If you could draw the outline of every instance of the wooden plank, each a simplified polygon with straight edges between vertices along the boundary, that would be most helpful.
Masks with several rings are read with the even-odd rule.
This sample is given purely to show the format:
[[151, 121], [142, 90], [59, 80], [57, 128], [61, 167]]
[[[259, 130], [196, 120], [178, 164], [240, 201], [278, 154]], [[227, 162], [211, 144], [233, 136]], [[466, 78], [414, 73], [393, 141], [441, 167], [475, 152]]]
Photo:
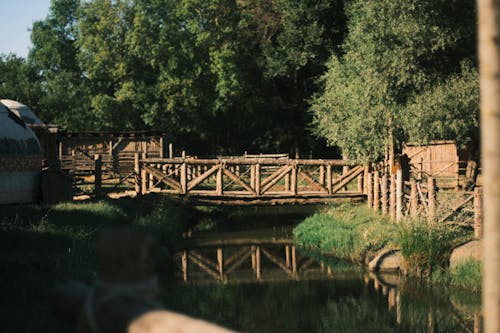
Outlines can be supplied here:
[[364, 168], [362, 166], [358, 166], [358, 167], [352, 169], [351, 171], [353, 171], [350, 176], [346, 178], [338, 185], [334, 188], [332, 190], [332, 194], [336, 193], [337, 192], [345, 186], [360, 174], [364, 172]]
[[441, 219], [440, 219], [439, 223], [443, 223], [444, 222], [451, 217], [468, 203], [475, 199], [473, 194], [468, 197], [457, 205], [451, 209], [451, 212]]
[[220, 280], [220, 276], [219, 276], [218, 272], [217, 272], [213, 270], [208, 266], [190, 253], [188, 253], [188, 256], [191, 261], [208, 274], [213, 277], [217, 280]]
[[219, 167], [218, 165], [213, 165], [209, 170], [205, 172], [201, 175], [190, 181], [187, 188], [188, 192], [190, 191], [209, 177], [215, 172], [217, 171]]
[[153, 173], [153, 174], [156, 178], [164, 183], [169, 186], [180, 192], [182, 191], [180, 183], [174, 179], [171, 178], [163, 174], [161, 171], [147, 165], [143, 164], [142, 167], [144, 169], [148, 172]]
[[[261, 190], [261, 194], [265, 193], [266, 192], [276, 184], [281, 179], [285, 176], [291, 171], [291, 167], [290, 166], [286, 166], [281, 168], [276, 172], [272, 175], [265, 179], [262, 184], [263, 186]], [[274, 176], [273, 180], [271, 178]], [[280, 171], [279, 173], [277, 172]], [[265, 185], [263, 184], [266, 183]]]
[[[235, 260], [231, 267], [227, 267], [226, 271], [226, 275], [228, 275], [243, 264], [245, 260], [246, 260], [251, 256], [252, 252], [253, 251], [249, 250], [242, 256], [239, 259]], [[228, 264], [227, 266], [229, 266]]]
[[235, 174], [229, 170], [228, 169], [224, 169], [224, 174], [236, 183], [244, 188], [245, 190], [254, 195], [256, 195], [256, 191], [248, 184]]
[[[276, 177], [279, 177], [278, 180], [282, 177], [283, 177], [284, 172], [285, 174], [288, 173], [291, 169], [291, 167], [287, 165], [285, 165], [277, 170], [272, 174], [263, 180], [262, 179], [261, 186], [262, 188], [266, 187], [268, 184], [276, 179]], [[264, 189], [263, 192], [265, 192]]]
[[290, 274], [292, 274], [292, 271], [278, 258], [270, 252], [263, 247], [260, 248], [260, 249], [263, 255], [267, 257], [268, 259], [279, 267], [286, 272]]
[[298, 171], [298, 176], [303, 179], [314, 187], [317, 191], [322, 192], [328, 193], [328, 191], [325, 187], [315, 180], [313, 178], [309, 173], [299, 168]]

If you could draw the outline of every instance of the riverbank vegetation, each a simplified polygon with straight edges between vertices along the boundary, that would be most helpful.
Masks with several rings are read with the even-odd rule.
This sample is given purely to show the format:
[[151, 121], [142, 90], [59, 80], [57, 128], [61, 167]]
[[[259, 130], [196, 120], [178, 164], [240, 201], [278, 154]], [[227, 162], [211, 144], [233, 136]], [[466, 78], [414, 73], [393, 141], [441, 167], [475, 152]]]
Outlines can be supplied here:
[[295, 242], [300, 246], [310, 249], [315, 249], [326, 255], [331, 255], [340, 259], [349, 260], [363, 264], [370, 260], [376, 252], [386, 248], [400, 250], [405, 263], [402, 269], [406, 274], [427, 277], [441, 277], [441, 281], [446, 281], [457, 286], [473, 289], [479, 288], [481, 284], [481, 273], [480, 264], [469, 262], [457, 266], [452, 270], [447, 269], [452, 248], [473, 238], [472, 232], [463, 228], [444, 224], [429, 224], [425, 221], [404, 220], [399, 223], [391, 222], [388, 217], [382, 216], [365, 207], [346, 204], [331, 207], [306, 219], [294, 229]]
[[[162, 251], [160, 255], [169, 256], [168, 249], [174, 246], [176, 241], [194, 218], [195, 210], [187, 209], [182, 202], [166, 200], [154, 203], [125, 198], [117, 200], [107, 200], [92, 202], [79, 202], [59, 204], [52, 207], [43, 207], [31, 205], [0, 207], [0, 249], [2, 253], [0, 264], [0, 275], [2, 300], [0, 302], [5, 331], [18, 331], [21, 327], [25, 332], [38, 331], [43, 327], [46, 331], [57, 332], [65, 332], [64, 325], [55, 321], [50, 313], [51, 293], [54, 287], [59, 283], [71, 280], [77, 280], [92, 284], [96, 278], [97, 262], [97, 237], [101, 229], [120, 226], [131, 226], [152, 231], [166, 251]], [[165, 270], [169, 257], [162, 257], [160, 269]], [[75, 328], [69, 328], [65, 331], [71, 332]], [[31, 320], [26, 321], [28, 315]]]

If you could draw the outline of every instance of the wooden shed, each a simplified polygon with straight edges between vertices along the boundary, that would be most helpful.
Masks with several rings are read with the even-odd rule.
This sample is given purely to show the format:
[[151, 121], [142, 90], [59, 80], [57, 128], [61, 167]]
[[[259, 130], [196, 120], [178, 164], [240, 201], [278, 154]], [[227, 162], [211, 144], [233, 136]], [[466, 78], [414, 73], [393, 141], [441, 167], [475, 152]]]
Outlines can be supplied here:
[[431, 176], [441, 180], [444, 186], [459, 187], [459, 177], [462, 165], [461, 164], [465, 165], [466, 161], [460, 161], [460, 156], [463, 155], [457, 146], [456, 141], [432, 141], [425, 145], [410, 143], [404, 143], [402, 154], [408, 156], [412, 174], [419, 176]]
[[60, 132], [58, 152], [61, 163], [61, 167], [74, 173], [94, 172], [94, 155], [100, 155], [102, 159], [104, 173], [125, 174], [133, 172], [134, 154], [139, 153], [146, 157], [155, 157], [162, 158], [164, 155], [164, 147], [163, 143], [164, 133], [160, 131], [150, 130], [151, 131], [95, 132]]

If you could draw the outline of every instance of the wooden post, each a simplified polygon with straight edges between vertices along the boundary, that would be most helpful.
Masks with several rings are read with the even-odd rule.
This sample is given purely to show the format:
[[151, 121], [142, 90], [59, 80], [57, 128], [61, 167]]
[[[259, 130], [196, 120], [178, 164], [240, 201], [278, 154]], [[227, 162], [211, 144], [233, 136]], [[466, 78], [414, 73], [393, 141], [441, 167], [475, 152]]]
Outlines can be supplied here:
[[216, 195], [221, 196], [223, 195], [223, 185], [224, 187], [223, 180], [223, 174], [224, 166], [222, 162], [219, 162], [219, 164], [216, 176]]
[[60, 147], [58, 148], [59, 158], [60, 163], [62, 163], [63, 157], [63, 142], [61, 141], [60, 140], [58, 146]]
[[148, 188], [151, 190], [154, 186], [154, 178], [153, 174], [150, 173], [149, 176], [149, 183]]
[[500, 332], [500, 203], [499, 181], [500, 177], [500, 49], [499, 37], [500, 33], [500, 2], [489, 0], [477, 0], [479, 25], [478, 39], [479, 39], [480, 98], [481, 120], [480, 124], [481, 134], [482, 178], [484, 195], [483, 203], [484, 233], [482, 248], [487, 249], [483, 254], [483, 285], [482, 292], [484, 323], [484, 333], [495, 333]]
[[364, 173], [360, 173], [362, 174], [358, 175], [357, 180], [358, 189], [358, 193], [364, 193]]
[[326, 184], [325, 183], [325, 169], [324, 165], [320, 165], [319, 170], [319, 183], [322, 185]]
[[396, 220], [396, 178], [395, 174], [391, 173], [390, 178], [390, 198], [389, 202], [390, 216], [392, 220]]
[[218, 248], [217, 251], [217, 255], [218, 269], [221, 281], [222, 280], [224, 280], [224, 259], [223, 252], [222, 248]]
[[435, 178], [429, 176], [428, 181], [428, 222], [431, 223], [435, 223], [435, 216], [436, 210], [435, 212], [436, 206], [436, 192], [435, 194], [436, 183]]
[[102, 185], [102, 162], [101, 155], [97, 154], [95, 155], [94, 156], [94, 173], [95, 177], [94, 182], [94, 195], [97, 197], [101, 195]]
[[327, 165], [326, 174], [326, 181], [327, 189], [329, 194], [332, 194], [332, 165], [330, 164]]
[[364, 169], [364, 174], [363, 172], [364, 177], [363, 182], [364, 186], [363, 187], [363, 194], [364, 194], [368, 195], [368, 178], [370, 173], [370, 169], [369, 165], [366, 165]]
[[[147, 192], [147, 171], [143, 168], [141, 168], [141, 186], [142, 194], [146, 194]], [[146, 154], [144, 153], [142, 153], [142, 160], [144, 161], [146, 158]]]
[[482, 228], [483, 222], [483, 203], [482, 205], [483, 197], [483, 189], [479, 187], [476, 187], [474, 191], [474, 234], [476, 239], [481, 239], [483, 236]]
[[255, 246], [251, 246], [251, 259], [252, 269], [256, 274], [256, 248]]
[[388, 213], [388, 191], [387, 176], [385, 173], [382, 175], [381, 186], [381, 200], [382, 214], [385, 215]]
[[402, 171], [399, 167], [396, 173], [396, 221], [399, 222], [402, 220], [403, 216], [403, 195], [404, 197], [403, 186], [404, 183], [403, 178]]
[[187, 192], [187, 164], [184, 160], [182, 164], [181, 163], [180, 174], [180, 180], [181, 190], [181, 194], [186, 194]]
[[373, 209], [375, 213], [379, 211], [380, 205], [380, 180], [379, 171], [375, 170], [377, 171], [374, 171], [373, 188]]
[[297, 263], [296, 248], [293, 244], [291, 248], [292, 260], [292, 272], [294, 275], [297, 274]]
[[251, 188], [255, 189], [255, 165], [250, 165], [250, 184]]
[[160, 145], [159, 152], [159, 156], [160, 158], [164, 158], [164, 139], [163, 135], [160, 135], [159, 141]]
[[135, 188], [136, 196], [140, 196], [142, 194], [141, 185], [141, 174], [139, 158], [139, 153], [135, 153], [134, 156], [134, 170]]
[[255, 165], [255, 189], [254, 189], [258, 196], [259, 195], [260, 195], [261, 188], [260, 190], [261, 184], [261, 166], [259, 163]]
[[289, 172], [285, 175], [284, 180], [285, 178], [285, 192], [290, 192], [290, 172]]
[[168, 156], [170, 160], [171, 159], [173, 158], [173, 144], [171, 143], [170, 142], [168, 146], [169, 152]]
[[298, 167], [296, 163], [294, 163], [292, 164], [291, 175], [290, 183], [291, 191], [292, 195], [297, 195], [298, 193], [298, 176], [297, 178], [298, 171]]
[[411, 186], [410, 193], [410, 215], [413, 219], [417, 218], [418, 212], [418, 196], [417, 185], [416, 181], [413, 177], [410, 181], [410, 188]]
[[261, 278], [261, 261], [260, 246], [256, 246], [255, 253], [256, 271], [256, 276], [257, 280], [260, 280]]
[[370, 172], [367, 173], [366, 181], [367, 199], [367, 204], [369, 208], [373, 207], [373, 184], [372, 173]]
[[289, 268], [291, 268], [290, 255], [290, 245], [286, 245], [285, 248], [286, 267]]
[[189, 275], [188, 268], [188, 251], [183, 251], [182, 258], [182, 264], [183, 276], [184, 282], [187, 282], [188, 280]]

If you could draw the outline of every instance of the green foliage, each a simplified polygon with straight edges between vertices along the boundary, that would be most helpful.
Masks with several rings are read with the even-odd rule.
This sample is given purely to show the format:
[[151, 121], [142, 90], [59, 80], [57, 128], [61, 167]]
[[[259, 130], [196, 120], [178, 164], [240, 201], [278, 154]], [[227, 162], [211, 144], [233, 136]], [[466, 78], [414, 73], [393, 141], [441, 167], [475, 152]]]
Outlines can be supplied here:
[[406, 262], [405, 270], [411, 275], [428, 275], [438, 268], [447, 266], [451, 249], [458, 244], [470, 238], [470, 233], [460, 228], [443, 224], [429, 224], [424, 221], [405, 220], [397, 224], [365, 207], [346, 205], [332, 206], [327, 212], [319, 213], [306, 219], [294, 229], [294, 238], [296, 243], [307, 248], [316, 249], [323, 253], [331, 254], [339, 258], [363, 262], [367, 253], [374, 253], [379, 250], [386, 247], [399, 249]]
[[470, 237], [465, 231], [458, 227], [441, 224], [430, 224], [424, 221], [413, 221], [409, 220], [400, 224], [399, 226], [397, 243], [407, 264], [409, 272], [417, 273], [419, 275], [428, 275], [432, 273], [432, 270], [438, 267], [446, 267], [452, 247]]
[[[467, 58], [473, 63], [475, 56], [475, 25], [474, 2], [470, 0], [454, 1], [357, 1], [346, 2], [347, 27], [348, 33], [340, 55], [333, 55], [327, 64], [328, 69], [322, 80], [325, 89], [313, 99], [311, 108], [317, 133], [328, 140], [331, 145], [339, 146], [352, 160], [364, 162], [380, 159], [389, 145], [392, 135], [397, 145], [407, 139], [410, 130], [411, 138], [418, 140], [438, 139], [456, 134], [457, 130], [466, 131], [460, 135], [467, 136], [477, 128], [477, 121], [470, 123], [470, 118], [477, 119], [476, 77], [473, 69], [461, 71], [460, 62]], [[449, 118], [453, 120], [444, 131], [430, 130], [430, 125], [447, 122]], [[421, 126], [416, 126], [419, 121], [428, 118], [435, 119], [434, 123], [429, 119]], [[458, 102], [446, 102], [446, 96], [456, 98]], [[467, 89], [472, 89], [472, 97], [467, 95]], [[468, 117], [463, 119], [463, 112], [468, 113]]]
[[435, 270], [432, 274], [432, 280], [434, 282], [446, 285], [450, 285], [475, 292], [480, 292], [482, 288], [483, 270], [482, 264], [480, 261], [473, 259], [469, 259], [458, 263], [452, 268], [448, 270], [441, 268]]
[[374, 215], [372, 210], [362, 207], [347, 205], [341, 205], [330, 208], [328, 212], [315, 214], [314, 216], [308, 218], [294, 229], [294, 238], [297, 244], [307, 247], [317, 248], [324, 253], [329, 253], [340, 258], [360, 261], [364, 261], [364, 255], [369, 251], [376, 251], [391, 243], [391, 237], [395, 231], [394, 225], [390, 223], [388, 219], [378, 215]]

